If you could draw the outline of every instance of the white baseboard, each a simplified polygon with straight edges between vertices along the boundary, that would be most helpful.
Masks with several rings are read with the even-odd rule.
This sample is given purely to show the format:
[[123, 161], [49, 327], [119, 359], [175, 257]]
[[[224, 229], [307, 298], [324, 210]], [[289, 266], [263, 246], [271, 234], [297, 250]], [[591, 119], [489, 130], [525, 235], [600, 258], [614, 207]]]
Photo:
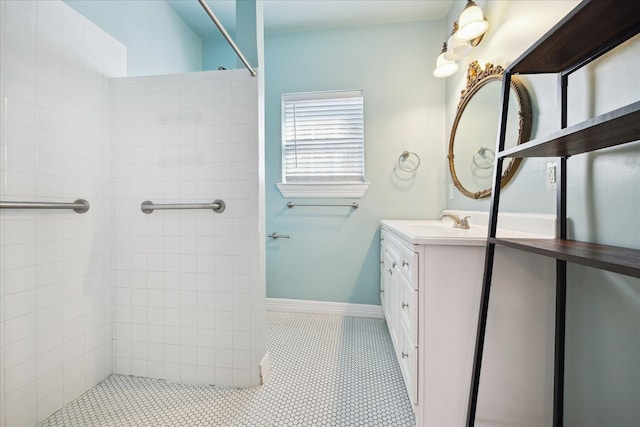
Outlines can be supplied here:
[[361, 304], [304, 300], [272, 298], [266, 298], [266, 309], [270, 311], [295, 312], [315, 314], [324, 314], [372, 318], [383, 319], [383, 314], [381, 306], [377, 305]]

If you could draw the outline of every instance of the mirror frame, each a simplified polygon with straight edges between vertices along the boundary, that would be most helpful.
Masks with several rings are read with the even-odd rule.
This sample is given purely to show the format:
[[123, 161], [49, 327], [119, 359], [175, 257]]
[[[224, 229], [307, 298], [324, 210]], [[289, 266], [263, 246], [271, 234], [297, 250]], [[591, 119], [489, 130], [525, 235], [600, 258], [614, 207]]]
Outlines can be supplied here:
[[[504, 69], [500, 66], [495, 67], [490, 63], [486, 63], [484, 71], [477, 61], [473, 61], [469, 65], [467, 73], [467, 80], [466, 89], [462, 90], [451, 132], [448, 153], [449, 168], [454, 185], [464, 195], [473, 199], [477, 199], [489, 197], [492, 191], [491, 187], [475, 192], [468, 191], [460, 181], [455, 171], [454, 158], [454, 146], [456, 132], [466, 106], [478, 91], [492, 81], [498, 81], [502, 82]], [[518, 118], [518, 137], [516, 146], [529, 140], [532, 126], [532, 110], [529, 96], [524, 86], [515, 76], [511, 76], [511, 92], [510, 96], [514, 96], [519, 105]], [[511, 158], [502, 175], [501, 189], [505, 187], [513, 177], [521, 162], [522, 158]], [[500, 111], [498, 109], [497, 118], [499, 118]]]

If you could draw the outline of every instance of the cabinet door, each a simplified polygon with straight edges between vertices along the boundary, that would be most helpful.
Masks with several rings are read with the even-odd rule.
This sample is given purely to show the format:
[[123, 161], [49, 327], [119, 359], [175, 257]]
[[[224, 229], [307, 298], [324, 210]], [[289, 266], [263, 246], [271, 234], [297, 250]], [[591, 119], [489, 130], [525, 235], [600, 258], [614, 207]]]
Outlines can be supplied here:
[[387, 297], [386, 293], [390, 292], [390, 283], [392, 279], [391, 275], [390, 268], [391, 263], [389, 255], [385, 251], [381, 251], [380, 274], [380, 296], [381, 304], [385, 318], [387, 313], [386, 314], [387, 305], [386, 301]]
[[419, 350], [408, 336], [404, 328], [400, 326], [400, 345], [397, 347], [398, 359], [400, 367], [404, 380], [407, 391], [411, 401], [414, 405], [418, 405], [418, 352]]
[[397, 283], [396, 294], [398, 297], [395, 303], [397, 307], [399, 322], [406, 331], [408, 336], [414, 343], [419, 344], [418, 339], [418, 325], [417, 321], [418, 315], [418, 292], [404, 274], [399, 271], [396, 266], [395, 274]]

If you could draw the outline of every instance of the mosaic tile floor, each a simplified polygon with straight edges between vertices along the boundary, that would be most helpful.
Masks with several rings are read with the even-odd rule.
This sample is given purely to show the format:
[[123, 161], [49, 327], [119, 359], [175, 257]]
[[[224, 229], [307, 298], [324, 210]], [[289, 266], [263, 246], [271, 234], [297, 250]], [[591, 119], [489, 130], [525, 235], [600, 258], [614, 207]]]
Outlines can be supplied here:
[[153, 379], [116, 375], [112, 376], [40, 424], [41, 427], [132, 426], [377, 426], [415, 426], [415, 420], [384, 321], [376, 319], [274, 312], [267, 312], [267, 346], [271, 354], [272, 372], [264, 386], [248, 389], [220, 388], [202, 385], [186, 385]]

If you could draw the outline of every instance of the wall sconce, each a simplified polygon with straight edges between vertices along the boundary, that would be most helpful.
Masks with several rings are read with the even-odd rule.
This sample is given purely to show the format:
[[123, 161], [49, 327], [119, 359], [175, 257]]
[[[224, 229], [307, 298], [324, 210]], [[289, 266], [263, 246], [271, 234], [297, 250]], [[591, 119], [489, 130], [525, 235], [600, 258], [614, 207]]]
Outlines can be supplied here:
[[[459, 27], [455, 34], [455, 38], [462, 41], [471, 41], [480, 38], [485, 33], [489, 26], [488, 22], [484, 17], [481, 8], [472, 0], [468, 0], [468, 1], [465, 7], [459, 18]], [[474, 47], [481, 41], [479, 39], [475, 44], [471, 43]]]
[[467, 41], [460, 40], [455, 37], [455, 35], [458, 29], [458, 23], [454, 22], [453, 28], [450, 36], [447, 42], [447, 46], [448, 48], [445, 54], [445, 59], [452, 61], [456, 61], [461, 59], [468, 55], [472, 48], [471, 44]]
[[459, 65], [455, 62], [463, 58], [469, 54], [472, 48], [479, 44], [489, 26], [488, 22], [484, 17], [481, 8], [472, 0], [468, 0], [465, 8], [461, 14], [458, 22], [454, 22], [453, 28], [450, 36], [437, 60], [433, 75], [440, 78], [449, 76], [453, 74], [459, 69]]
[[437, 59], [436, 63], [436, 67], [433, 72], [433, 75], [438, 78], [442, 78], [447, 77], [453, 74], [458, 71], [459, 65], [454, 61], [446, 59], [447, 49], [447, 44], [445, 41], [441, 52]]

